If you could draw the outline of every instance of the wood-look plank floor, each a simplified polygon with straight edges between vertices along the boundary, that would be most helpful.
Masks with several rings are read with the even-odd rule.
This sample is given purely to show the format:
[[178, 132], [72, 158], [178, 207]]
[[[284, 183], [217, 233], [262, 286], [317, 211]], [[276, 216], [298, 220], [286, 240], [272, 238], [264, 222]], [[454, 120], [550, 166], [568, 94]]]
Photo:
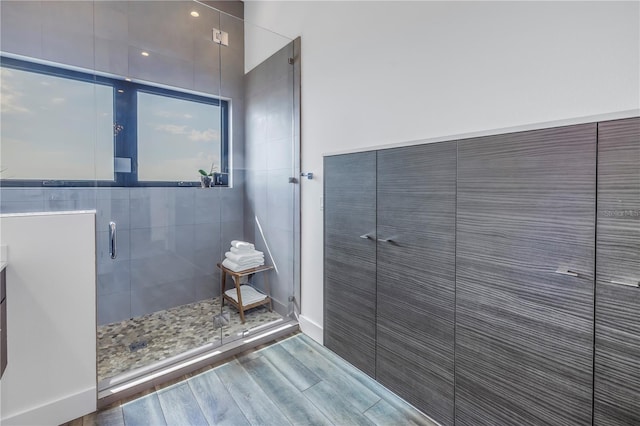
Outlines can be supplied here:
[[164, 385], [135, 398], [119, 402], [103, 410], [70, 422], [68, 426], [107, 425], [331, 425], [436, 425], [431, 420], [397, 396], [326, 348], [301, 333], [260, 349], [239, 355], [217, 366], [212, 366], [181, 378], [176, 382]]

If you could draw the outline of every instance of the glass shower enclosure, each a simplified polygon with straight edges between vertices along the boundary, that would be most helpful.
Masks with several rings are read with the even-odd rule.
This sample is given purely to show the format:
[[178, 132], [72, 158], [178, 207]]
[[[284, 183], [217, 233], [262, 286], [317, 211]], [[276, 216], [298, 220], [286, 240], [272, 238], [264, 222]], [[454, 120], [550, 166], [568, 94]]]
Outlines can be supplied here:
[[[239, 348], [272, 334], [294, 329], [299, 293], [299, 43], [250, 24], [196, 1], [145, 2], [141, 1], [39, 2], [3, 1], [1, 34], [2, 120], [0, 212], [96, 209], [98, 388], [102, 399], [138, 387], [168, 371], [179, 372], [221, 356], [225, 348]], [[236, 307], [222, 301], [221, 264], [233, 240], [248, 241], [264, 254], [264, 263], [273, 269], [240, 279], [244, 283], [272, 302], [246, 311], [243, 322]], [[260, 60], [247, 66], [245, 52], [260, 52]], [[236, 291], [235, 283], [228, 277], [225, 290]], [[251, 40], [260, 42], [248, 47], [244, 39]]]

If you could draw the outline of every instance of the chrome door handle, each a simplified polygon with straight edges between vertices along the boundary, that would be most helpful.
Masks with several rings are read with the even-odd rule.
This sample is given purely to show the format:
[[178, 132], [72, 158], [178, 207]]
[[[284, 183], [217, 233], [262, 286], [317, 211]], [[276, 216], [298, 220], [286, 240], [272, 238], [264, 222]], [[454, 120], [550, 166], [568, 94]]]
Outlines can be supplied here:
[[630, 282], [621, 281], [615, 280], [611, 280], [610, 282], [611, 284], [627, 286], [632, 287], [636, 287], [636, 288], [640, 287], [640, 281]]
[[109, 224], [109, 234], [110, 244], [109, 242], [110, 255], [111, 259], [115, 259], [117, 257], [116, 240], [116, 223], [112, 221]]
[[363, 234], [365, 235], [361, 235], [360, 238], [364, 239], [368, 239], [370, 240], [374, 238], [369, 234]]
[[555, 272], [555, 273], [563, 275], [565, 275], [573, 277], [579, 277], [579, 275], [577, 272], [571, 271], [567, 269], [558, 268]]

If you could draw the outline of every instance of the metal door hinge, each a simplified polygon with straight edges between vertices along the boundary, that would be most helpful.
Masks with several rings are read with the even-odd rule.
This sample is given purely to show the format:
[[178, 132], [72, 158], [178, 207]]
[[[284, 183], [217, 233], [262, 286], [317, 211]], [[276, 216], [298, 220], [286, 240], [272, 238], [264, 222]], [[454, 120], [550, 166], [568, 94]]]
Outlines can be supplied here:
[[294, 58], [290, 57], [288, 59], [288, 63], [291, 65], [295, 64], [294, 63]]
[[212, 31], [213, 35], [212, 38], [213, 42], [226, 46], [230, 45], [229, 44], [229, 37], [228, 33], [215, 28], [213, 28]]

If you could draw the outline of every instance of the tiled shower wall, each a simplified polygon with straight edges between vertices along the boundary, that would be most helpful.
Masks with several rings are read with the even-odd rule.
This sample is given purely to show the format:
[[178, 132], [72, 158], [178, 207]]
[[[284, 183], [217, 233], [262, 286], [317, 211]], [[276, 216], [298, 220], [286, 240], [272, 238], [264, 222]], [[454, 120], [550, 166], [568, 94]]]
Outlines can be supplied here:
[[[223, 188], [58, 188], [2, 188], [0, 192], [0, 212], [7, 213], [33, 211], [48, 211], [97, 209], [98, 323], [105, 324], [218, 295], [220, 275], [215, 265], [221, 260], [226, 242], [243, 236], [243, 202], [235, 190]], [[112, 260], [109, 254], [108, 223], [112, 220], [117, 223], [117, 258]]]
[[[160, 188], [0, 188], [0, 213], [14, 212], [97, 209], [98, 303], [98, 324], [106, 324], [219, 294], [219, 277], [216, 266], [231, 239], [243, 238], [244, 148], [244, 21], [188, 1], [4, 1], [0, 2], [1, 48], [4, 52], [210, 94], [230, 99], [232, 123], [231, 148], [233, 188], [217, 188], [205, 189], [184, 187]], [[117, 221], [118, 255], [116, 261], [109, 258], [107, 225], [110, 220]], [[229, 33], [229, 46], [221, 47], [210, 40], [213, 26]], [[188, 13], [196, 8], [201, 16], [196, 20]], [[151, 56], [141, 57], [140, 50], [147, 50]]]

